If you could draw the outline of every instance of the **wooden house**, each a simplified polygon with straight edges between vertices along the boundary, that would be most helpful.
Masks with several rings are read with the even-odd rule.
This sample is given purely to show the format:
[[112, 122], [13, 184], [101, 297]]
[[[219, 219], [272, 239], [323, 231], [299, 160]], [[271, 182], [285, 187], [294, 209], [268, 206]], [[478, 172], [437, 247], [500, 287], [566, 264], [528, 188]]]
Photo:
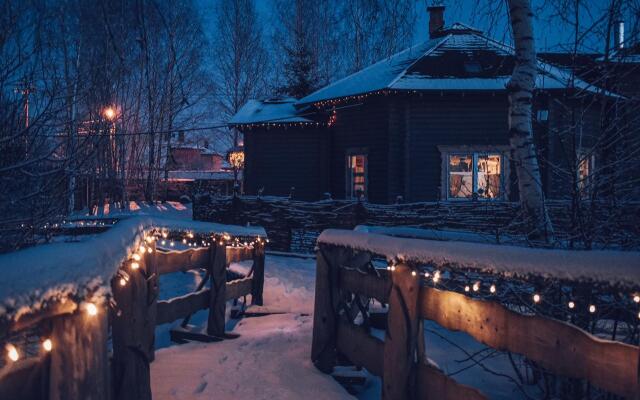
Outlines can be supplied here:
[[[249, 102], [229, 121], [229, 125], [244, 133], [245, 160], [244, 181], [246, 194], [289, 195], [294, 187], [295, 199], [315, 200], [327, 197], [354, 199], [362, 198], [375, 203], [384, 203], [447, 200], [453, 201], [516, 200], [518, 195], [513, 166], [509, 163], [508, 102], [505, 86], [509, 79], [515, 63], [512, 48], [488, 37], [478, 30], [463, 24], [444, 25], [444, 7], [430, 7], [430, 35], [429, 39], [320, 89], [301, 99], [275, 99]], [[580, 147], [575, 151], [582, 152], [595, 137], [599, 110], [593, 102], [573, 101], [576, 93], [595, 97], [599, 89], [581, 79], [573, 78], [568, 71], [539, 59], [534, 109], [534, 132], [542, 160], [554, 160], [541, 163], [544, 189], [549, 197], [563, 197], [567, 190], [567, 173], [552, 172], [547, 165], [561, 163], [566, 156], [563, 143], [553, 134], [577, 123], [568, 116], [568, 108], [580, 108]], [[578, 178], [584, 181], [589, 173], [589, 157]]]

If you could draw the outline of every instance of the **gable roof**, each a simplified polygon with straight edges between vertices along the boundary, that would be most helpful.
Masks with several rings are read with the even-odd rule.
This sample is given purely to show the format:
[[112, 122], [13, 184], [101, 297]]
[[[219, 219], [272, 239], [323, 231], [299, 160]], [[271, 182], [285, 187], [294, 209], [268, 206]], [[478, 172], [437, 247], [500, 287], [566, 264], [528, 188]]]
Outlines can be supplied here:
[[[456, 23], [440, 32], [443, 36], [418, 44], [335, 82], [299, 100], [296, 105], [301, 105], [385, 90], [505, 90], [505, 85], [509, 81], [515, 62], [513, 48], [483, 35], [481, 31], [461, 23]], [[536, 87], [540, 89], [566, 89], [571, 79], [571, 74], [538, 58], [539, 73], [536, 80]], [[572, 86], [578, 89], [596, 92], [597, 88], [575, 77]]]

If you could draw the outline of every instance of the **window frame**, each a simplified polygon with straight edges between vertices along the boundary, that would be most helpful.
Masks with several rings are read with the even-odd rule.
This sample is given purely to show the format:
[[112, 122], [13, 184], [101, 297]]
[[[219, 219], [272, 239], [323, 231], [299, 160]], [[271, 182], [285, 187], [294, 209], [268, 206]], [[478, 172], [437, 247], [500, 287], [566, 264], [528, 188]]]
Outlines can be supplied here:
[[[509, 146], [504, 146], [500, 145], [496, 146], [461, 146], [441, 145], [437, 147], [441, 154], [441, 199], [445, 201], [451, 201], [455, 202], [462, 201], [472, 201], [475, 199], [479, 201], [506, 201], [509, 197], [509, 186], [508, 181], [509, 171], [507, 157]], [[500, 196], [493, 198], [482, 197], [473, 195], [477, 193], [478, 187], [478, 159], [483, 156], [489, 156], [492, 155], [500, 155]], [[471, 173], [472, 179], [472, 196], [466, 197], [452, 197], [450, 194], [450, 171], [449, 158], [456, 155], [461, 156], [467, 156], [471, 155], [472, 161], [472, 169]]]
[[350, 165], [350, 158], [356, 156], [364, 156], [364, 189], [363, 197], [365, 201], [368, 199], [369, 185], [368, 167], [369, 161], [369, 153], [367, 148], [354, 148], [346, 151], [345, 160], [345, 199], [350, 200], [360, 200], [353, 192], [353, 188], [354, 184], [353, 179], [353, 171]]

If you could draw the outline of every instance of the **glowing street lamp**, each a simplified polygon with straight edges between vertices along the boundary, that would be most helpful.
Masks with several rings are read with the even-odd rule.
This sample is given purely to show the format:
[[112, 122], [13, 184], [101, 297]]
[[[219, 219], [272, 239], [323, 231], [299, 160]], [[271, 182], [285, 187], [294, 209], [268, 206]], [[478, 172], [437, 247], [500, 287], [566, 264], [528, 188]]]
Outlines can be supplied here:
[[238, 175], [239, 171], [243, 169], [244, 165], [244, 151], [243, 147], [239, 146], [234, 146], [228, 153], [228, 160], [233, 168], [234, 176], [234, 195], [238, 194], [239, 188]]
[[107, 120], [112, 121], [115, 119], [117, 114], [115, 109], [113, 107], [109, 106], [103, 110], [103, 115]]

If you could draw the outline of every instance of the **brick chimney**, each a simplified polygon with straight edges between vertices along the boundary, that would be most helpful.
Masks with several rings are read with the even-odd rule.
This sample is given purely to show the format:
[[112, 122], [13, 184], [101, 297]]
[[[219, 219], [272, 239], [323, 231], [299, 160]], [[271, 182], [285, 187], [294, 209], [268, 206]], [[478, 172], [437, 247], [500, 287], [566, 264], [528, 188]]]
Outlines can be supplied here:
[[429, 37], [434, 38], [442, 35], [441, 31], [444, 27], [444, 14], [445, 6], [441, 5], [433, 5], [426, 8], [429, 14]]

